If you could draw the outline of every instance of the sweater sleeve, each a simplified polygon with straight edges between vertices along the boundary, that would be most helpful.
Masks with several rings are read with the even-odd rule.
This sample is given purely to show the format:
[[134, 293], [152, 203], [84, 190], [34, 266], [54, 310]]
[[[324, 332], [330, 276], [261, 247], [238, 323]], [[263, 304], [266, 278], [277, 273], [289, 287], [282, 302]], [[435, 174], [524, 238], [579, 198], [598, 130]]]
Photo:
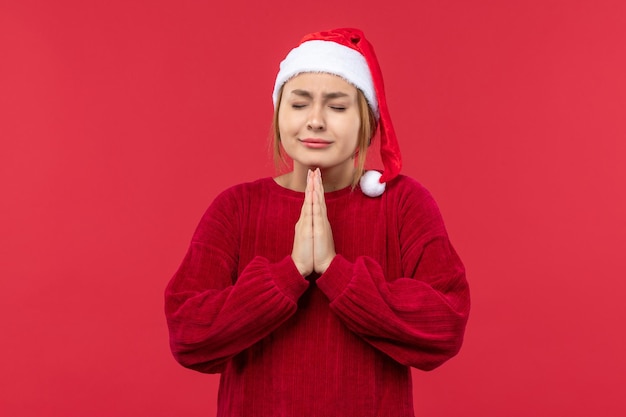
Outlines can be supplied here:
[[304, 292], [309, 284], [299, 273], [290, 256], [274, 263], [263, 257], [257, 256], [237, 276], [240, 220], [240, 215], [237, 211], [240, 204], [232, 193], [225, 192], [215, 200], [203, 217], [195, 233], [188, 251], [181, 265], [167, 286], [165, 293], [165, 311], [169, 329], [171, 350], [176, 360], [184, 366], [201, 372], [212, 373], [222, 372], [225, 362], [272, 332], [296, 312], [298, 299]]
[[391, 280], [387, 279], [381, 265], [373, 257], [359, 256], [352, 262], [340, 255], [336, 256], [327, 270], [317, 281], [317, 285], [329, 298], [331, 308], [347, 327], [375, 347], [402, 364], [425, 370], [432, 370], [456, 354], [461, 346], [470, 306], [469, 293], [464, 266], [450, 243], [438, 209], [432, 197], [427, 193], [420, 195], [411, 195], [399, 205], [398, 225], [402, 268], [404, 276]]

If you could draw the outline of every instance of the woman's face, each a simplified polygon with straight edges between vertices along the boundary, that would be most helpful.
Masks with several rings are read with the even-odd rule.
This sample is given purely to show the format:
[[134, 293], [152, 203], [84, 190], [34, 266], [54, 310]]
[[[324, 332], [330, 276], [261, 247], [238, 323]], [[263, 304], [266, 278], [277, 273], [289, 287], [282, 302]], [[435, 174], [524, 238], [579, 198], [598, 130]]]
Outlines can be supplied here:
[[278, 117], [278, 124], [282, 146], [289, 157], [293, 159], [295, 169], [298, 164], [305, 168], [336, 169], [352, 174], [354, 166], [353, 157], [357, 146], [360, 123], [360, 119], [356, 88], [338, 76], [324, 73], [303, 73], [288, 81], [283, 88]]

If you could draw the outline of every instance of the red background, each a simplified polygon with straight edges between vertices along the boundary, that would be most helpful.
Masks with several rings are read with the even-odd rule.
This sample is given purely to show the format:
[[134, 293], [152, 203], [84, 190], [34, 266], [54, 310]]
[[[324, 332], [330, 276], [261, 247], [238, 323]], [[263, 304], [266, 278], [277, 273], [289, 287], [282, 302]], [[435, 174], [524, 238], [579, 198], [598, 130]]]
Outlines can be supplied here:
[[414, 1], [223, 2], [113, 0], [108, 2], [5, 0], [0, 5], [0, 338], [0, 413], [4, 416], [214, 416], [218, 378], [180, 368], [169, 353], [161, 296], [165, 285], [181, 261], [198, 220], [215, 195], [228, 186], [274, 173], [267, 142], [272, 111], [270, 96], [278, 63], [304, 33], [339, 26], [361, 26], [376, 47], [386, 80], [389, 105], [402, 146], [406, 173], [424, 183], [438, 200], [453, 241], [466, 264], [474, 302], [464, 347], [459, 356], [432, 373], [414, 372], [416, 413], [420, 416], [626, 416], [625, 254], [626, 246], [626, 62], [626, 3], [620, 0]]

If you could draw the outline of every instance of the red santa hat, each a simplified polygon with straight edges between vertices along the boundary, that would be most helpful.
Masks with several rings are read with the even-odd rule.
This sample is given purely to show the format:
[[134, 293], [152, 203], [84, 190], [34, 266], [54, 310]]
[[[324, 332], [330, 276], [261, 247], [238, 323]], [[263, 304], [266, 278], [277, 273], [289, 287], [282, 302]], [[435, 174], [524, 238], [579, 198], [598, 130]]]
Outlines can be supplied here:
[[274, 107], [277, 103], [279, 91], [283, 84], [296, 75], [307, 72], [318, 72], [334, 74], [341, 77], [362, 91], [378, 121], [380, 132], [380, 149], [384, 170], [382, 175], [376, 171], [367, 171], [360, 180], [360, 187], [365, 194], [374, 197], [381, 195], [385, 189], [385, 184], [399, 174], [401, 167], [401, 157], [396, 135], [391, 120], [387, 106], [382, 75], [373, 47], [367, 40], [360, 29], [342, 28], [314, 33], [305, 36], [297, 47], [291, 50], [285, 59], [281, 62], [273, 93]]

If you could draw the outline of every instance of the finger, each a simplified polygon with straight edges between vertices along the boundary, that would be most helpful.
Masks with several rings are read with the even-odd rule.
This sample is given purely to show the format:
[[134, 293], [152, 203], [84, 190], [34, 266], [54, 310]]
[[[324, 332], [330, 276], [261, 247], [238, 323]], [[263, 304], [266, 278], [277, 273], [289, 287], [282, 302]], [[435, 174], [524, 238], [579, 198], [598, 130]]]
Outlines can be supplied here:
[[304, 276], [310, 274], [313, 270], [313, 236], [312, 203], [312, 174], [310, 171], [307, 175], [307, 184], [305, 190], [305, 198], [302, 207], [300, 217], [295, 226], [295, 230], [294, 241], [292, 251], [292, 258], [299, 272]]
[[325, 197], [323, 184], [321, 176], [321, 172], [318, 168], [314, 174], [315, 176], [315, 191], [317, 198], [317, 203], [320, 209], [320, 213], [324, 216], [326, 216], [326, 212]]
[[314, 262], [314, 270], [319, 273], [324, 273], [332, 261], [335, 256], [335, 252], [334, 241], [332, 233], [332, 229], [326, 213], [325, 198], [323, 184], [321, 180], [321, 172], [317, 169], [314, 176], [315, 182], [315, 192], [313, 195], [313, 226], [314, 244], [313, 248]]
[[304, 192], [305, 196], [301, 212], [301, 218], [306, 212], [310, 212], [310, 207], [312, 204], [312, 198], [311, 193], [313, 184], [312, 177], [313, 179], [313, 174], [311, 170], [308, 170], [307, 175], [305, 188]]
[[319, 216], [321, 212], [320, 199], [319, 192], [317, 188], [313, 190], [312, 190], [311, 194], [312, 202], [312, 206], [311, 204], [312, 210], [312, 214], [315, 218], [315, 216]]
[[309, 170], [307, 177], [307, 183], [305, 191], [305, 204], [309, 214], [312, 214], [313, 199], [314, 189], [315, 184], [314, 181], [314, 175], [313, 171]]

